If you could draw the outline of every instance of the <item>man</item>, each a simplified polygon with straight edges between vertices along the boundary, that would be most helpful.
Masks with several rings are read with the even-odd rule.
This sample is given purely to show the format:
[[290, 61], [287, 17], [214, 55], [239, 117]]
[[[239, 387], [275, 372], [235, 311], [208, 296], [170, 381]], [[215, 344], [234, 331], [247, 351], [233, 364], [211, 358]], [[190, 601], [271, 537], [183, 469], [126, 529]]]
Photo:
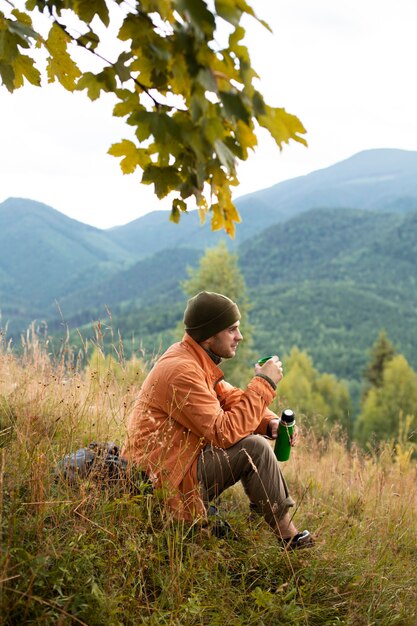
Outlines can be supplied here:
[[168, 492], [168, 504], [176, 517], [191, 521], [199, 517], [205, 517], [209, 506], [225, 489], [241, 480], [252, 509], [263, 516], [282, 542], [294, 548], [309, 546], [312, 541], [309, 531], [299, 533], [291, 519], [289, 510], [294, 504], [270, 444], [262, 435], [276, 438], [279, 419], [268, 407], [274, 398], [276, 386], [283, 376], [281, 361], [275, 356], [262, 365], [255, 365], [255, 375], [244, 390], [233, 387], [225, 381], [219, 365], [222, 359], [233, 358], [243, 337], [239, 329], [240, 312], [236, 304], [224, 295], [202, 291], [188, 301], [184, 316], [185, 332], [182, 341], [174, 344], [162, 355], [143, 383], [133, 412], [129, 419], [127, 437], [121, 453], [124, 458], [145, 470], [156, 485], [166, 487]]

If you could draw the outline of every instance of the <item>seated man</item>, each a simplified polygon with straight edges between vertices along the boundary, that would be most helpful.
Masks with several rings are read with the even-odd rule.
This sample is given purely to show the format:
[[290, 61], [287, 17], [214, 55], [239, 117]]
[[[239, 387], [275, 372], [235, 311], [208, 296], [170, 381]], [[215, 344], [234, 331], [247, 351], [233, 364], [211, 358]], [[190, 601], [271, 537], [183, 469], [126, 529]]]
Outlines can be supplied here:
[[289, 511], [294, 504], [270, 444], [262, 435], [276, 438], [279, 419], [268, 407], [275, 395], [276, 384], [282, 379], [282, 365], [278, 357], [273, 357], [264, 364], [255, 366], [255, 374], [244, 390], [233, 387], [224, 380], [223, 372], [219, 367], [221, 360], [234, 357], [239, 343], [243, 338], [239, 328], [240, 312], [235, 302], [220, 294], [203, 291], [189, 300], [184, 314], [185, 332], [182, 341], [174, 344], [161, 356], [144, 381], [128, 424], [127, 435], [122, 451], [124, 458], [147, 472], [156, 485], [167, 487], [168, 504], [176, 517], [191, 521], [199, 517], [205, 518], [209, 504], [227, 488], [240, 480], [249, 499], [251, 508], [262, 515], [281, 540], [293, 547], [303, 547], [313, 542], [307, 530], [299, 533], [291, 519]]

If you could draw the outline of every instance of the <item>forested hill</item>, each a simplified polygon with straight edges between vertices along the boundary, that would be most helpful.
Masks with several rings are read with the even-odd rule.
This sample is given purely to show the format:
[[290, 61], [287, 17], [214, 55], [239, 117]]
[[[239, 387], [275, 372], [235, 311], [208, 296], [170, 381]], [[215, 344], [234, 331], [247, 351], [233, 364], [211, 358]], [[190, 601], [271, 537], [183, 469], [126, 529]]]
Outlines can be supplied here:
[[[311, 354], [317, 367], [342, 377], [359, 379], [368, 356], [368, 351], [381, 329], [385, 329], [399, 350], [417, 368], [417, 212], [403, 215], [354, 210], [316, 209], [270, 228], [251, 241], [241, 244], [238, 250], [241, 269], [248, 286], [251, 305], [251, 320], [255, 330], [255, 350], [262, 354], [274, 351], [285, 354], [295, 345]], [[124, 337], [135, 336], [149, 352], [165, 347], [173, 338], [172, 331], [182, 316], [185, 298], [178, 284], [186, 275], [186, 265], [196, 266], [201, 250], [170, 250], [138, 263], [101, 286], [102, 293], [86, 290], [83, 295], [84, 313], [69, 321], [71, 325], [90, 322], [103, 299], [111, 306], [113, 328], [121, 329]], [[106, 315], [102, 305], [99, 316]]]
[[398, 281], [412, 289], [417, 272], [417, 211], [404, 215], [353, 210], [318, 209], [310, 211], [284, 223], [271, 227], [239, 248], [239, 259], [249, 286], [280, 283], [290, 280], [299, 283], [308, 280], [338, 281], [348, 279], [358, 284], [370, 281], [375, 284], [387, 286]]
[[344, 211], [323, 209], [312, 211], [269, 229], [239, 249], [240, 263], [253, 299], [252, 321], [256, 329], [255, 342], [261, 352], [269, 352], [271, 346], [278, 346], [281, 352], [288, 352], [293, 345], [309, 349], [318, 368], [349, 378], [358, 378], [367, 359], [367, 351], [381, 329], [385, 329], [392, 340], [413, 366], [417, 366], [417, 212], [401, 215], [349, 210]]
[[12, 198], [0, 204], [0, 311], [13, 329], [18, 329], [33, 319], [50, 315], [52, 311], [52, 304], [64, 294], [72, 292], [76, 286], [94, 284], [99, 276], [103, 278], [119, 270], [132, 260], [128, 253], [108, 238], [106, 232], [71, 219], [42, 203], [16, 198]]
[[[263, 353], [275, 346], [282, 353], [296, 345], [311, 352], [318, 368], [348, 377], [359, 377], [370, 347], [381, 327], [415, 367], [417, 353], [416, 302], [417, 204], [417, 153], [395, 150], [374, 150], [358, 154], [336, 165], [243, 198], [238, 202], [243, 218], [234, 244], [250, 292], [256, 349]], [[207, 247], [215, 247], [220, 236], [199, 225], [197, 213], [183, 216], [180, 225], [170, 223], [166, 212], [154, 212], [123, 227], [103, 231], [70, 219], [51, 208], [34, 201], [11, 199], [0, 205], [0, 324], [16, 337], [34, 319], [47, 319], [50, 328], [62, 328], [56, 302], [72, 327], [83, 326], [105, 315], [106, 307], [112, 308], [114, 326], [124, 333], [132, 333], [151, 349], [170, 340], [171, 332], [180, 317], [185, 298], [180, 287], [188, 266], [195, 266]]]

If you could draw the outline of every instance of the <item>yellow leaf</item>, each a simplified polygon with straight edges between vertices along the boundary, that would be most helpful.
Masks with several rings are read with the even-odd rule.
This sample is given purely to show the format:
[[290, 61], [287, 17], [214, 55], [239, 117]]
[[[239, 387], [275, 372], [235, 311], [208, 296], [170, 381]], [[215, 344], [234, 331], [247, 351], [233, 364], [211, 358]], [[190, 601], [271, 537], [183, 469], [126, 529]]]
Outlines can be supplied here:
[[200, 222], [202, 225], [204, 224], [206, 219], [206, 215], [208, 211], [208, 205], [206, 199], [203, 195], [201, 195], [198, 201], [198, 207]]
[[143, 167], [142, 151], [140, 151], [132, 141], [124, 139], [119, 143], [114, 144], [109, 148], [108, 153], [109, 154], [116, 157], [125, 157], [121, 160], [120, 164], [123, 174], [129, 174], [134, 172], [137, 166]]
[[25, 77], [32, 85], [40, 86], [41, 82], [40, 72], [34, 67], [34, 60], [26, 55], [20, 54], [15, 60], [13, 64], [14, 74], [15, 72], [14, 85], [17, 89], [23, 85]]
[[235, 233], [235, 225], [231, 220], [225, 219], [225, 221], [224, 228], [227, 234], [233, 239], [234, 239]]
[[239, 214], [235, 206], [231, 201], [226, 210], [227, 218], [227, 219], [231, 221], [240, 223], [241, 219]]
[[176, 224], [178, 224], [180, 220], [180, 211], [173, 203], [169, 219], [172, 222]]
[[47, 68], [48, 82], [54, 82], [56, 78], [67, 90], [74, 91], [76, 87], [76, 80], [81, 74], [79, 68], [71, 58], [67, 50], [67, 45], [71, 40], [64, 30], [54, 23], [50, 31], [45, 45], [50, 55], [48, 61]]
[[211, 229], [214, 231], [224, 228], [225, 223], [222, 209], [221, 208], [219, 203], [215, 203], [217, 204], [212, 205], [211, 210], [213, 214], [212, 216], [211, 223]]
[[241, 147], [243, 154], [243, 159], [246, 159], [248, 156], [248, 148], [253, 150], [257, 143], [257, 137], [252, 128], [240, 120], [237, 123], [237, 129], [236, 133], [237, 139]]
[[297, 117], [288, 113], [282, 108], [273, 108], [265, 104], [265, 114], [258, 116], [258, 120], [259, 124], [268, 130], [276, 142], [280, 149], [282, 149], [282, 143], [288, 143], [291, 139], [307, 146], [307, 141], [299, 134], [305, 134], [306, 132], [305, 128]]

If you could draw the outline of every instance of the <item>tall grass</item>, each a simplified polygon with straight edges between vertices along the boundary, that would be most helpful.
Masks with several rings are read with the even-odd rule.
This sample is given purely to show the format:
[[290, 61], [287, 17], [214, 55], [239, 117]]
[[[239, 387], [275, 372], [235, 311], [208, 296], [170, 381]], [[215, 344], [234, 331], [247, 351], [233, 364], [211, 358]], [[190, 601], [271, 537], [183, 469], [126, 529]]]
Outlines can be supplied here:
[[304, 424], [304, 438], [283, 468], [297, 502], [294, 520], [301, 529], [308, 527], [317, 538], [314, 549], [291, 553], [283, 551], [263, 520], [252, 520], [240, 486], [229, 491], [222, 501], [223, 511], [235, 531], [235, 537], [217, 540], [207, 530], [173, 522], [164, 510], [160, 494], [130, 493], [122, 483], [110, 486], [89, 478], [74, 486], [53, 479], [53, 470], [61, 456], [93, 441], [123, 441], [126, 420], [145, 373], [140, 363], [80, 370], [76, 356], [68, 352], [51, 357], [32, 334], [26, 338], [23, 355], [16, 356], [4, 345], [0, 353], [0, 513], [2, 536], [0, 570], [0, 616], [4, 626], [23, 624], [154, 625], [249, 625], [300, 624], [417, 625], [417, 499], [416, 462], [403, 444], [386, 444], [380, 451], [366, 454], [346, 446], [336, 432], [325, 440], [317, 440]]

